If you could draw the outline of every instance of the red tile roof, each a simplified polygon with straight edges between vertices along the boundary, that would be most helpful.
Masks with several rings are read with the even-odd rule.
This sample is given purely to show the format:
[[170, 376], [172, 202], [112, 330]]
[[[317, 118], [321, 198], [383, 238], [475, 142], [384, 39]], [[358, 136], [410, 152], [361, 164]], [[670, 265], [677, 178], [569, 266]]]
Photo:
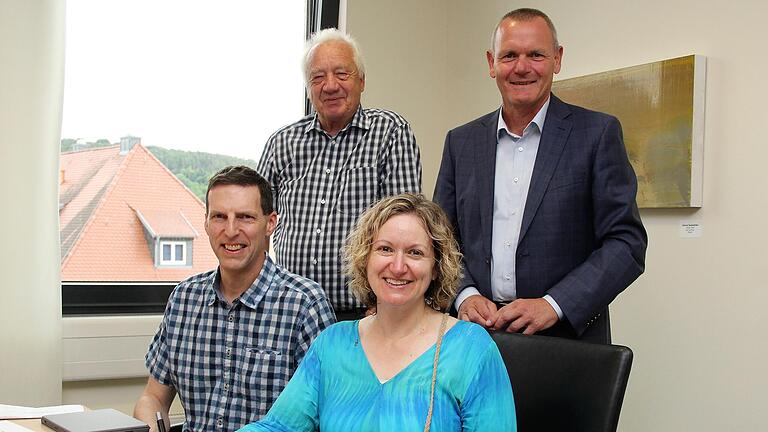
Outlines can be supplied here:
[[[62, 252], [62, 282], [113, 281], [137, 282], [150, 281], [179, 281], [193, 274], [215, 268], [217, 261], [209, 245], [204, 226], [205, 211], [204, 204], [143, 146], [136, 144], [126, 155], [121, 155], [118, 146], [61, 154], [63, 181], [60, 187], [60, 217]], [[193, 262], [191, 267], [155, 267], [146, 232], [165, 237], [193, 238], [192, 254]]]
[[60, 235], [62, 254], [63, 258], [67, 256], [72, 245], [79, 237], [83, 228], [100, 202], [106, 188], [113, 179], [117, 170], [125, 157], [119, 155], [119, 146], [107, 147], [76, 152], [62, 153], [60, 160], [60, 188], [59, 195]]
[[187, 216], [180, 210], [155, 207], [141, 209], [132, 208], [143, 225], [145, 229], [153, 236], [161, 236], [165, 238], [171, 237], [178, 238], [193, 238], [198, 237], [199, 233], [192, 224]]

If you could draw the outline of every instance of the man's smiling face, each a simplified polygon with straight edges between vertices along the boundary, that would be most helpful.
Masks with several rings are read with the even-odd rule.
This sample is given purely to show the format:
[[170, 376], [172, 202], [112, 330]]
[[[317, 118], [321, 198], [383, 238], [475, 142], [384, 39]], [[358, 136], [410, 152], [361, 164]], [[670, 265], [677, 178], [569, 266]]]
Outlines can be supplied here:
[[220, 185], [212, 188], [207, 194], [208, 206], [205, 228], [212, 248], [219, 261], [220, 271], [234, 278], [247, 278], [256, 279], [264, 262], [270, 236], [276, 226], [276, 213], [264, 214], [261, 208], [260, 194], [258, 186]]
[[494, 40], [494, 52], [488, 51], [487, 56], [491, 77], [495, 79], [503, 100], [505, 109], [520, 112], [536, 112], [543, 106], [551, 91], [553, 75], [560, 72], [562, 53], [562, 47], [556, 47], [552, 33], [544, 19], [537, 17], [527, 21], [504, 20], [500, 24]]
[[348, 124], [352, 119], [360, 104], [361, 94], [364, 90], [365, 80], [355, 65], [352, 48], [344, 42], [336, 41], [330, 41], [315, 47], [312, 52], [309, 68], [308, 85], [310, 99], [318, 115], [322, 128], [333, 135]]

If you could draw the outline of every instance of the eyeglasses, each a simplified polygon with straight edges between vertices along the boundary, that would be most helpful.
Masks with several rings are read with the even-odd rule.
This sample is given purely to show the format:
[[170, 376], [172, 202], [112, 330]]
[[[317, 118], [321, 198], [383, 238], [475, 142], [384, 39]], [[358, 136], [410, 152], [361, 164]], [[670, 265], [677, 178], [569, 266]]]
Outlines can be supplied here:
[[319, 85], [323, 84], [327, 82], [330, 75], [333, 75], [336, 80], [344, 82], [349, 80], [352, 76], [357, 74], [357, 71], [351, 71], [339, 70], [332, 73], [320, 72], [316, 72], [311, 75], [310, 81], [311, 85]]

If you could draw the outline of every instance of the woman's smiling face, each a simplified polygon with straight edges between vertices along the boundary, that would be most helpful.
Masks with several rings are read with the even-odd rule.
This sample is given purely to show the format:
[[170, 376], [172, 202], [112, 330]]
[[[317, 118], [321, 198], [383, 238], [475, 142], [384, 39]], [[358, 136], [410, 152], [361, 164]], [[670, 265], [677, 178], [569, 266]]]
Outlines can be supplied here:
[[424, 304], [425, 294], [432, 280], [436, 279], [435, 256], [431, 239], [419, 218], [412, 214], [397, 214], [384, 223], [374, 238], [367, 264], [367, 275], [368, 281], [377, 298], [377, 305], [405, 306], [417, 303]]

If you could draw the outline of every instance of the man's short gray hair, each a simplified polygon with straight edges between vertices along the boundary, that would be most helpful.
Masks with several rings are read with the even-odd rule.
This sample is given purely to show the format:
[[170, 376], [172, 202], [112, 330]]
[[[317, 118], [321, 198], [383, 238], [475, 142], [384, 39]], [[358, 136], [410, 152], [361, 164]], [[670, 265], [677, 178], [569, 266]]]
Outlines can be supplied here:
[[306, 43], [305, 48], [302, 65], [304, 73], [305, 83], [308, 87], [310, 79], [310, 67], [311, 59], [314, 49], [320, 45], [331, 42], [342, 42], [348, 45], [352, 51], [354, 62], [358, 73], [361, 78], [365, 78], [365, 68], [360, 50], [355, 40], [349, 35], [335, 28], [328, 28], [315, 33], [312, 36]]
[[553, 47], [555, 52], [557, 52], [560, 46], [558, 41], [557, 32], [553, 22], [545, 13], [537, 9], [529, 8], [520, 8], [507, 13], [502, 17], [493, 31], [491, 45], [491, 52], [495, 55], [496, 43], [496, 39], [499, 28], [505, 20], [510, 20], [526, 22], [533, 20], [536, 18], [541, 18], [545, 21], [551, 32], [554, 46]]

